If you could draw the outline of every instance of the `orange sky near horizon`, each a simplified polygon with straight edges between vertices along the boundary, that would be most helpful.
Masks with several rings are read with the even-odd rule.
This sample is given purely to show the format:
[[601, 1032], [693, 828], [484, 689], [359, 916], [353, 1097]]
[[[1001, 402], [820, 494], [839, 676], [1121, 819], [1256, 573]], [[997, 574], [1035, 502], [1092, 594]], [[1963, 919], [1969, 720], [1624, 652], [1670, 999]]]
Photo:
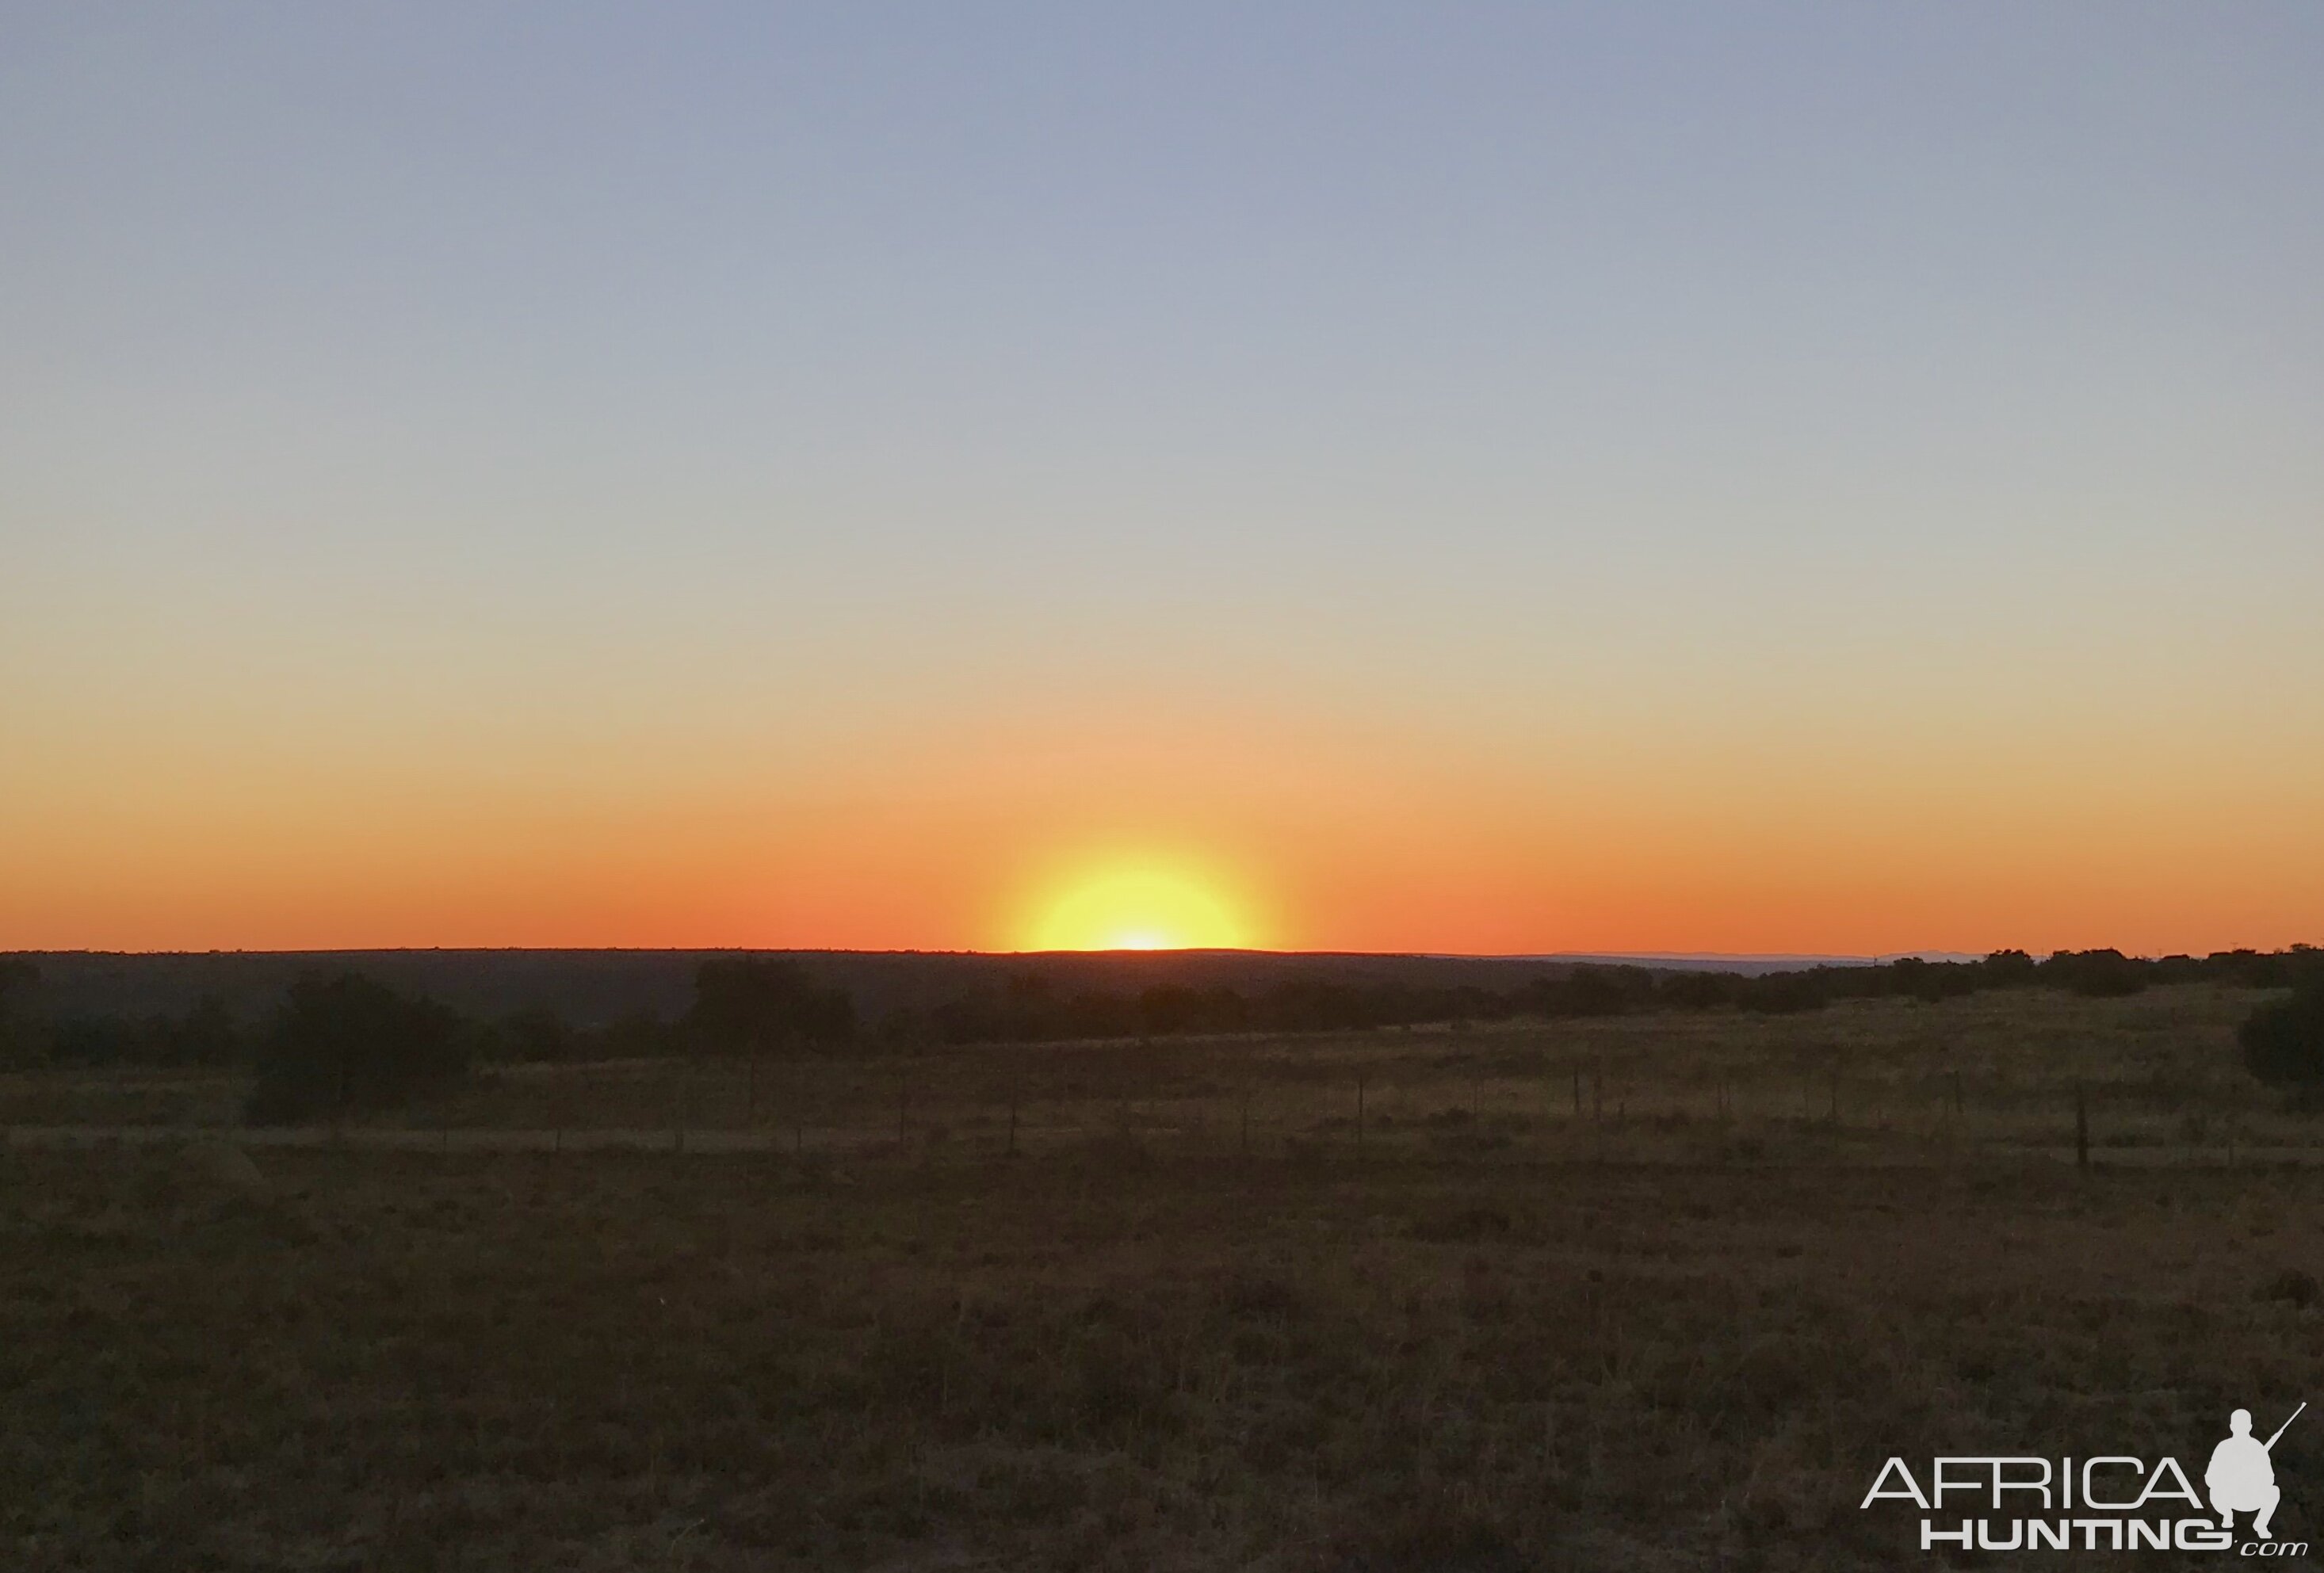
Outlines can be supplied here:
[[2041, 771], [2038, 750], [2011, 765], [1992, 736], [1967, 777], [1929, 777], [1932, 753], [1895, 737], [1884, 758], [1861, 729], [1747, 750], [1603, 733], [1560, 760], [1461, 746], [1451, 732], [1167, 715], [1148, 708], [1135, 720], [1053, 716], [861, 749], [838, 776], [787, 773], [773, 760], [706, 786], [678, 759], [659, 773], [503, 759], [478, 773], [350, 757], [292, 764], [258, 751], [122, 766], [106, 794], [78, 794], [60, 777], [39, 838], [0, 844], [0, 948], [156, 950], [562, 946], [1009, 950], [1109, 944], [1140, 925], [1135, 911], [1060, 929], [1123, 869], [1151, 871], [1228, 914], [1231, 930], [1166, 934], [1162, 942], [1348, 951], [1838, 953], [2114, 947], [2147, 954], [2324, 939], [2324, 832], [2288, 841], [2301, 805], [2255, 795], [2234, 760], [2171, 774]]

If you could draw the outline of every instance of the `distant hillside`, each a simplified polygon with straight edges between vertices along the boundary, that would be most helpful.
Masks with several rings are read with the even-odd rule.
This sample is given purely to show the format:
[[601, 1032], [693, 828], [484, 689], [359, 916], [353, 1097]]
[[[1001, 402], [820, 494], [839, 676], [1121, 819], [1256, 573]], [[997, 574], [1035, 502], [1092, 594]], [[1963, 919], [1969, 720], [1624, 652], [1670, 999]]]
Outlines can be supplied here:
[[1134, 992], [1159, 983], [1255, 989], [1288, 980], [1508, 990], [1538, 978], [1561, 978], [1582, 961], [1644, 965], [1661, 970], [1724, 970], [1756, 973], [1840, 959], [1689, 957], [1506, 957], [1202, 951], [1102, 953], [1033, 953], [580, 950], [403, 951], [167, 953], [26, 952], [40, 970], [48, 1008], [61, 1016], [134, 1016], [182, 1012], [206, 994], [215, 994], [244, 1020], [265, 1014], [295, 975], [309, 968], [359, 971], [401, 989], [428, 995], [470, 1015], [490, 1016], [536, 1007], [553, 1008], [585, 1026], [641, 1015], [669, 1019], [686, 1009], [696, 966], [709, 957], [742, 954], [780, 955], [801, 961], [822, 981], [846, 989], [870, 1018], [900, 1008], [926, 1009], [1027, 972], [1045, 976], [1059, 989]]
[[[1752, 976], [1825, 967], [1865, 967], [1897, 958], [1798, 953], [1733, 954], [1712, 952], [1637, 952], [1634, 953], [1559, 953], [1538, 958], [1569, 966], [1577, 964], [1642, 966], [1656, 970], [1717, 971]], [[1910, 953], [1918, 959], [1931, 961], [1974, 961], [1981, 958], [1965, 953], [1928, 952]]]

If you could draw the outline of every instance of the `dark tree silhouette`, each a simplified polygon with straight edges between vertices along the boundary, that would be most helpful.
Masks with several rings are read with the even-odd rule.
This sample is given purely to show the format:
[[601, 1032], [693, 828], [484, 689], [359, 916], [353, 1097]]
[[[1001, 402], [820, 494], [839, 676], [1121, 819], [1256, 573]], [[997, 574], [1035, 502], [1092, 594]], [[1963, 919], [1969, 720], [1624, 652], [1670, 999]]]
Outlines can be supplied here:
[[2133, 960], [2112, 947], [2079, 952], [2061, 951], [2040, 964], [2039, 971], [2047, 982], [2061, 983], [2073, 993], [2091, 998], [2120, 998], [2142, 993], [2148, 985], [2152, 963]]
[[1709, 970], [1675, 971], [1664, 979], [1657, 992], [1661, 1002], [1667, 1007], [1690, 1010], [1706, 1010], [1733, 1002], [1738, 994], [1740, 980], [1732, 974]]
[[282, 1009], [260, 1045], [247, 1116], [254, 1123], [277, 1124], [394, 1106], [458, 1079], [466, 1067], [465, 1025], [454, 1012], [434, 1001], [406, 996], [359, 974], [308, 973], [290, 985]]
[[1824, 970], [1818, 970], [1769, 973], [1748, 980], [1738, 999], [1743, 1008], [1753, 1013], [1784, 1015], [1822, 1010], [1831, 999]]
[[235, 1062], [243, 1052], [243, 1034], [231, 1013], [217, 995], [204, 995], [183, 1017], [162, 1022], [159, 1035], [161, 1061], [169, 1065], [220, 1067]]
[[704, 961], [696, 971], [695, 999], [684, 1025], [695, 1041], [715, 1052], [765, 1054], [799, 1044], [830, 1045], [848, 1042], [854, 1035], [855, 1013], [852, 998], [843, 990], [817, 986], [798, 962], [771, 958], [736, 958]]
[[1990, 952], [1980, 965], [1982, 987], [2010, 988], [2032, 986], [2038, 981], [2037, 965], [2025, 951], [2015, 949], [2005, 949]]
[[2274, 1085], [2310, 1088], [2324, 1084], [2324, 980], [2310, 979], [2287, 998], [2261, 1006], [2242, 1024], [2237, 1035], [2246, 1066], [2257, 1080]]
[[1563, 1014], [1588, 1016], [1618, 1014], [1652, 995], [1653, 975], [1643, 969], [1630, 966], [1577, 965], [1573, 968], [1564, 988], [1566, 1005]]
[[561, 1013], [545, 1007], [532, 1007], [505, 1016], [492, 1029], [493, 1052], [519, 1062], [553, 1062], [579, 1058], [582, 1036]]
[[37, 964], [23, 957], [0, 957], [0, 1065], [30, 1063], [44, 1056], [36, 1026], [36, 1018], [32, 1002], [40, 988], [41, 973]]

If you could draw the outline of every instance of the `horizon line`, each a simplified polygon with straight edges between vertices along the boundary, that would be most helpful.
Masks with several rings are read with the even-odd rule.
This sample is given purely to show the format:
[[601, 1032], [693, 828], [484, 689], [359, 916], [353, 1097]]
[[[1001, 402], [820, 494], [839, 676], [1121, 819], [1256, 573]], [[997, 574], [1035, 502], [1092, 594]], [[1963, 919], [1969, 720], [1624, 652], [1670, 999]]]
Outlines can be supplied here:
[[[1904, 960], [1963, 962], [1980, 961], [1998, 951], [1973, 952], [1938, 948], [1876, 952], [1671, 951], [1448, 952], [1423, 950], [1286, 949], [1237, 946], [1132, 947], [1106, 950], [1026, 950], [938, 947], [856, 947], [752, 945], [351, 945], [293, 948], [250, 947], [172, 948], [23, 947], [0, 952], [19, 956], [214, 957], [220, 956], [276, 957], [425, 954], [476, 955], [537, 954], [889, 956], [1016, 959], [1184, 956], [1564, 962], [1708, 962], [1883, 965]], [[2296, 941], [2278, 949], [2284, 952], [2316, 948]], [[2142, 960], [2162, 960], [2163, 955], [2123, 952]], [[2027, 951], [2036, 960], [2060, 952]]]

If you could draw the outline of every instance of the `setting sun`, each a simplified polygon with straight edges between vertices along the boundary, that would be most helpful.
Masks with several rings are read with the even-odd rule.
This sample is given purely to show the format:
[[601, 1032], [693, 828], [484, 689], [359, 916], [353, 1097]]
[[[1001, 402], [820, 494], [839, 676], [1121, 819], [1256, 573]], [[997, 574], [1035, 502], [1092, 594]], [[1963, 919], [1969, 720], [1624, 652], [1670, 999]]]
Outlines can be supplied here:
[[1065, 881], [1065, 888], [1038, 905], [1025, 937], [1024, 949], [1038, 951], [1161, 950], [1199, 948], [1245, 948], [1254, 943], [1249, 924], [1210, 880], [1187, 872], [1141, 865], [1112, 867]]

